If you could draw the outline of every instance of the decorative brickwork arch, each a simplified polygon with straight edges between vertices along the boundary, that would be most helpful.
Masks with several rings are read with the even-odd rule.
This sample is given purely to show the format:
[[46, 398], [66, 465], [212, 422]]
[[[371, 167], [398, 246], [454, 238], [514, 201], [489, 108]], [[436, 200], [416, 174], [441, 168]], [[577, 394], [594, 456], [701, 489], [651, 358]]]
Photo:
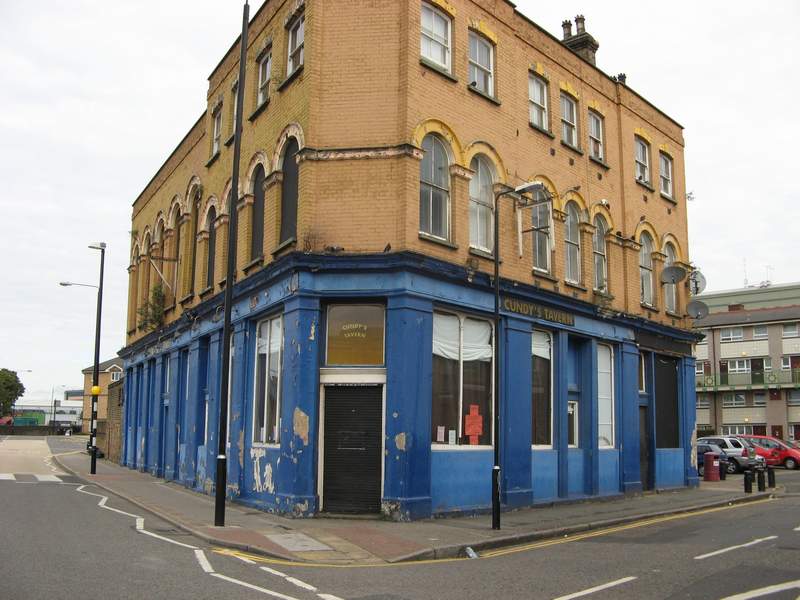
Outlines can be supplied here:
[[156, 223], [154, 228], [153, 239], [153, 243], [159, 243], [163, 242], [163, 237], [165, 229], [166, 223], [163, 213], [159, 212], [156, 218]]
[[198, 193], [203, 194], [203, 186], [199, 177], [194, 174], [187, 185], [187, 189], [182, 210], [183, 213], [191, 213], [193, 201]]
[[213, 194], [208, 197], [200, 213], [197, 231], [208, 231], [208, 222], [207, 218], [209, 210], [214, 207], [216, 215], [217, 216], [224, 214], [220, 209], [220, 200]]
[[133, 246], [133, 251], [132, 249], [130, 264], [131, 267], [135, 266], [138, 262], [140, 255], [140, 248], [139, 243], [140, 242], [136, 241]]
[[282, 163], [285, 146], [290, 138], [295, 138], [298, 145], [298, 151], [300, 151], [305, 147], [304, 134], [301, 126], [297, 123], [290, 123], [283, 131], [279, 137], [276, 148], [273, 155], [271, 170], [267, 169], [268, 172], [281, 170]]
[[594, 222], [594, 220], [597, 215], [601, 215], [604, 219], [609, 231], [614, 231], [614, 221], [608, 208], [599, 202], [592, 205], [589, 209], [590, 222]]
[[668, 243], [672, 244], [676, 254], [676, 258], [678, 262], [687, 262], [687, 257], [683, 252], [681, 247], [677, 239], [674, 235], [670, 233], [666, 233], [661, 237], [660, 242], [660, 247], [662, 252], [666, 254], [665, 249]]
[[569, 191], [564, 195], [563, 204], [565, 208], [569, 202], [574, 202], [577, 206], [579, 210], [582, 223], [588, 221], [589, 212], [588, 211], [583, 197], [575, 191]]
[[470, 143], [465, 149], [464, 154], [465, 166], [471, 165], [472, 159], [478, 155], [484, 155], [492, 164], [496, 183], [507, 184], [506, 169], [502, 160], [493, 146], [486, 142], [480, 140]]
[[166, 223], [167, 229], [174, 229], [179, 223], [180, 216], [182, 212], [182, 202], [180, 197], [176, 194], [171, 201], [167, 215], [167, 219]]
[[468, 168], [469, 164], [465, 160], [465, 155], [463, 147], [452, 129], [445, 123], [437, 119], [427, 119], [418, 124], [412, 134], [412, 143], [418, 148], [422, 148], [422, 142], [426, 135], [430, 134], [434, 134], [444, 140], [450, 154], [451, 164], [456, 164], [462, 167]]
[[547, 176], [541, 175], [536, 175], [528, 179], [531, 181], [537, 181], [543, 183], [552, 198], [552, 206], [554, 210], [563, 210], [563, 202], [559, 195], [555, 185]]
[[[649, 222], [645, 221], [641, 221], [637, 226], [635, 231], [634, 238], [637, 243], [640, 243], [640, 239], [643, 232], [646, 231], [650, 234], [653, 244], [656, 244], [660, 237], [657, 233], [654, 227]], [[654, 250], [656, 249], [654, 245]]]
[[[228, 215], [228, 196], [231, 190], [232, 181], [229, 179], [225, 185], [223, 193], [219, 200], [219, 203], [217, 207], [217, 215]], [[234, 199], [234, 207], [242, 195], [241, 179], [239, 182], [238, 196]]]
[[266, 156], [266, 153], [262, 151], [257, 151], [252, 157], [246, 171], [245, 184], [244, 189], [246, 194], [254, 194], [255, 192], [253, 185], [253, 176], [257, 166], [262, 165], [266, 176], [271, 172], [271, 166], [269, 161]]
[[146, 255], [150, 253], [149, 252], [151, 242], [152, 234], [150, 226], [148, 224], [145, 228], [140, 238], [137, 242], [140, 247], [142, 255]]

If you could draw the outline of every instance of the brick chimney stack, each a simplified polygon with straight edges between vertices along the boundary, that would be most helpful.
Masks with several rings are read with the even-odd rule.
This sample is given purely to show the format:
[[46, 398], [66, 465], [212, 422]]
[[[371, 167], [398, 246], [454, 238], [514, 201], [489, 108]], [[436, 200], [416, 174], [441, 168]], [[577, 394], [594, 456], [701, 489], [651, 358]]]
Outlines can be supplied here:
[[562, 25], [564, 36], [562, 43], [574, 52], [592, 64], [596, 65], [596, 52], [599, 47], [598, 43], [585, 29], [585, 18], [582, 14], [575, 17], [576, 31], [574, 36], [571, 31], [572, 23], [568, 20], [563, 21]]

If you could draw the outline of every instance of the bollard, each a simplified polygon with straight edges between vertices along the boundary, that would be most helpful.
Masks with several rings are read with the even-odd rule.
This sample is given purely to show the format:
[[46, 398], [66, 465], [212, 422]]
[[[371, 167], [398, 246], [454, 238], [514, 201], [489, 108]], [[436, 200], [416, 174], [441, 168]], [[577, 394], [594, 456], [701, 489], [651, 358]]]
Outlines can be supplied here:
[[759, 468], [757, 475], [757, 483], [759, 492], [764, 492], [766, 489], [764, 470]]
[[722, 481], [726, 480], [727, 474], [727, 462], [724, 462], [720, 460], [719, 465], [719, 477], [720, 481]]
[[770, 467], [767, 468], [768, 487], [771, 488], [775, 488], [776, 486], [775, 472], [774, 468]]
[[752, 493], [752, 471], [748, 469], [744, 473], [744, 479], [743, 477], [744, 485], [744, 493]]

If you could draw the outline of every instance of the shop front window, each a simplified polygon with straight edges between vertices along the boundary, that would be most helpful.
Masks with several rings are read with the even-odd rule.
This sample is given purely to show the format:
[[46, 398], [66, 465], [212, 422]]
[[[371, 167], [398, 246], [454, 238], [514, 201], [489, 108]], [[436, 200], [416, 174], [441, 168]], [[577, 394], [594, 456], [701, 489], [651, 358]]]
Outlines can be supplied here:
[[344, 304], [329, 306], [327, 318], [327, 349], [326, 364], [330, 366], [378, 366], [384, 364], [384, 307], [380, 305]]
[[552, 447], [552, 339], [549, 333], [542, 331], [534, 330], [532, 340], [532, 442], [533, 446]]
[[490, 445], [492, 441], [493, 335], [491, 323], [454, 314], [434, 313], [433, 328], [432, 426], [431, 439], [433, 445], [449, 446], [462, 445]]
[[254, 420], [253, 443], [279, 444], [280, 417], [280, 393], [283, 335], [282, 334], [282, 317], [261, 321], [257, 327], [255, 379]]

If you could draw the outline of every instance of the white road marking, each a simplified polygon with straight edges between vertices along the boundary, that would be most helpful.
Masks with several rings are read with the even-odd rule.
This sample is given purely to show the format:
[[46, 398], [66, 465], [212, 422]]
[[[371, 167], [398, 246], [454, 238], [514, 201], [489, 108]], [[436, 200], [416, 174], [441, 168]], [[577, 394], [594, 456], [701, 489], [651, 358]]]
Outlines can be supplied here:
[[178, 546], [194, 550], [198, 548], [192, 545], [177, 541], [143, 529], [137, 531], [148, 536], [165, 541]]
[[800, 589], [800, 579], [779, 584], [773, 585], [726, 597], [721, 600], [747, 600], [761, 597], [792, 589]]
[[217, 573], [210, 573], [210, 575], [229, 582], [245, 587], [282, 600], [297, 600], [299, 599], [289, 596], [264, 588], [230, 577]]
[[38, 475], [34, 475], [37, 480], [41, 482], [61, 482], [60, 478], [54, 475], [46, 475], [36, 474]]
[[144, 529], [144, 518], [138, 517], [136, 519], [136, 528], [139, 532], [140, 531]]
[[567, 595], [561, 596], [553, 600], [568, 600], [592, 594], [596, 592], [611, 588], [637, 579], [635, 576], [630, 576], [600, 585]]
[[318, 593], [317, 596], [324, 600], [342, 600], [342, 599], [336, 596], [330, 594], [326, 594]]
[[260, 569], [271, 574], [276, 575], [280, 577], [286, 577], [286, 574], [285, 574], [280, 571], [264, 566], [261, 566]]
[[316, 592], [317, 588], [300, 580], [293, 577], [287, 576], [285, 580], [301, 588], [311, 591]]
[[214, 573], [214, 570], [203, 551], [199, 549], [195, 549], [194, 552], [197, 559], [200, 565], [204, 572], [209, 573]]
[[8, 480], [15, 481], [15, 475], [10, 473], [0, 473], [0, 480]]
[[250, 559], [246, 557], [237, 555], [234, 555], [235, 557], [244, 562], [250, 564], [256, 564], [256, 561]]
[[695, 560], [700, 560], [739, 549], [744, 548], [777, 538], [779, 536], [767, 536], [769, 537], [759, 538], [747, 543], [733, 546], [725, 548], [705, 554], [699, 555], [694, 557]]
[[795, 528], [794, 527], [794, 531], [800, 531], [800, 526], [799, 526]]

